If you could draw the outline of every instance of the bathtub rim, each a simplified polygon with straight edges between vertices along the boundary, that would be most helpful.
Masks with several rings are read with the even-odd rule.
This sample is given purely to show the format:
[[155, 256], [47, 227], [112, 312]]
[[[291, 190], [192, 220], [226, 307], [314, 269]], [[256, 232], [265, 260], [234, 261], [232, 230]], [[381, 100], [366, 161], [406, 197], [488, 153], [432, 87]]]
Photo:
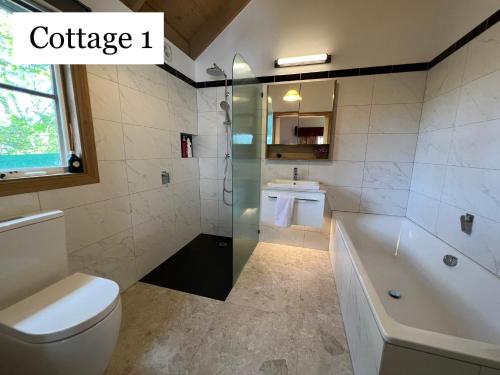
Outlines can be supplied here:
[[[370, 279], [345, 226], [341, 216], [346, 214], [359, 216], [386, 217], [395, 218], [391, 215], [343, 212], [333, 212], [333, 218], [335, 222], [336, 234], [340, 235], [346, 246], [348, 254], [369, 305], [371, 311], [383, 340], [387, 343], [468, 363], [500, 370], [500, 358], [490, 353], [500, 353], [500, 346], [475, 340], [445, 334], [409, 326], [399, 323], [388, 314], [377, 292]], [[412, 221], [405, 217], [398, 217], [399, 219], [408, 221], [413, 225], [442, 242], [444, 242]]]

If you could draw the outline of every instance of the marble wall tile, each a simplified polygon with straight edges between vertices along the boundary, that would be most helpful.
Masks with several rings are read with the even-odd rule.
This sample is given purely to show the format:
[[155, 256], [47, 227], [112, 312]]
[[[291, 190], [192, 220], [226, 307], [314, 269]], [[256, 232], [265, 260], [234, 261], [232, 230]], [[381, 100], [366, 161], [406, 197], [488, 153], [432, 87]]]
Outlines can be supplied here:
[[[90, 273], [110, 278], [118, 282], [123, 290], [165, 259], [200, 232], [199, 166], [196, 158], [177, 162], [175, 172], [171, 161], [180, 159], [180, 145], [179, 130], [185, 129], [194, 134], [198, 133], [196, 99], [196, 90], [159, 68], [152, 66], [120, 66], [118, 74], [116, 66], [87, 66], [100, 175], [100, 183], [69, 188], [0, 198], [0, 218], [40, 210], [42, 205], [43, 209], [64, 209], [66, 218], [67, 242], [71, 270]], [[162, 186], [160, 175], [162, 169], [172, 173], [173, 179], [180, 183]], [[131, 240], [138, 239], [140, 245], [137, 257]], [[122, 125], [122, 112], [126, 120], [134, 123]], [[164, 236], [177, 231], [181, 235]], [[173, 100], [183, 105], [180, 110]], [[167, 100], [171, 91], [174, 99]], [[130, 138], [124, 141], [123, 132]], [[125, 152], [125, 142], [127, 142], [127, 156]], [[135, 235], [131, 228], [134, 224]], [[171, 90], [169, 84], [175, 85]]]
[[455, 128], [448, 163], [452, 165], [471, 167], [497, 169], [500, 164], [500, 128], [500, 119], [486, 122], [468, 125]]
[[118, 80], [121, 85], [140, 91], [146, 94], [151, 95], [164, 100], [168, 100], [169, 98], [168, 82], [167, 74], [160, 68], [154, 65], [117, 65], [118, 75]]
[[124, 124], [123, 126], [124, 140], [126, 159], [149, 159], [170, 158], [171, 154], [170, 144], [170, 132], [163, 130], [147, 127]]
[[171, 218], [157, 217], [151, 220], [133, 227], [135, 252], [136, 258], [136, 276], [138, 280], [151, 271], [164, 261], [175, 253], [176, 247], [175, 237], [176, 235], [175, 224], [169, 220]]
[[[197, 135], [193, 140], [193, 152], [198, 161], [198, 191], [194, 206], [189, 207], [178, 206], [176, 210], [177, 215], [186, 223], [185, 228], [179, 228], [183, 242], [188, 240], [197, 230], [207, 234], [218, 235], [223, 235], [219, 218], [219, 202], [222, 197], [222, 188], [219, 179], [222, 172], [220, 170], [221, 164], [218, 158], [219, 154], [220, 139], [224, 117], [218, 105], [218, 92], [221, 88], [203, 88], [195, 90], [195, 96], [197, 108]], [[189, 99], [190, 93], [184, 92], [185, 97], [179, 99], [187, 103], [194, 98]], [[194, 220], [193, 218], [198, 212], [200, 219]], [[186, 179], [190, 177], [186, 173]]]
[[172, 111], [174, 118], [172, 128], [181, 132], [192, 134], [197, 134], [198, 132], [197, 116], [197, 112], [188, 107], [178, 106], [174, 106]]
[[[339, 79], [335, 124], [334, 147], [332, 151], [333, 161], [283, 161], [275, 162], [263, 159], [261, 166], [262, 173], [260, 181], [264, 184], [276, 178], [290, 179], [293, 174], [293, 168], [297, 166], [301, 179], [317, 180], [325, 186], [328, 192], [328, 205], [335, 210], [359, 212], [361, 207], [374, 212], [401, 215], [405, 214], [419, 129], [427, 72], [412, 72], [371, 76], [349, 77]], [[362, 205], [362, 192], [364, 190], [364, 199]]]
[[220, 196], [221, 193], [219, 187], [218, 180], [206, 179], [200, 179], [200, 193], [201, 199], [205, 199], [218, 200]]
[[371, 107], [368, 105], [361, 106], [339, 106], [337, 109], [337, 113], [335, 125], [335, 134], [367, 133], [368, 132], [370, 117], [370, 111]]
[[408, 190], [384, 189], [363, 188], [361, 198], [360, 211], [366, 213], [385, 214], [390, 215], [405, 216], [409, 194]]
[[413, 191], [410, 191], [406, 216], [413, 221], [432, 233], [436, 234], [436, 227], [439, 211], [440, 202], [439, 201]]
[[202, 219], [201, 222], [201, 232], [204, 234], [214, 235], [218, 235], [222, 236], [220, 227], [219, 222], [211, 218], [207, 220]]
[[261, 169], [262, 173], [261, 182], [264, 184], [272, 180], [277, 179], [293, 179], [293, 170], [295, 167], [298, 168], [298, 174], [300, 179], [309, 179], [309, 166], [307, 162], [299, 161], [295, 162], [291, 161], [281, 161], [263, 160]]
[[417, 134], [369, 134], [368, 139], [366, 158], [367, 161], [382, 161], [405, 162], [413, 162], [415, 154], [415, 150], [417, 141]]
[[365, 159], [367, 140], [367, 134], [342, 134], [340, 135], [335, 135], [334, 140], [333, 156], [333, 160], [356, 161], [362, 161]]
[[207, 222], [211, 221], [212, 220], [217, 223], [218, 223], [219, 212], [218, 211], [218, 200], [201, 199], [201, 220]]
[[468, 46], [468, 53], [463, 80], [465, 84], [476, 79], [500, 69], [500, 25], [496, 24], [474, 39]]
[[413, 163], [382, 162], [366, 162], [365, 164], [363, 180], [363, 187], [380, 188], [403, 189], [409, 189], [412, 173], [412, 169]]
[[194, 180], [198, 181], [199, 177], [199, 170], [198, 159], [194, 158], [183, 158], [172, 161], [172, 182], [176, 184], [182, 182], [192, 181]]
[[216, 157], [218, 156], [218, 137], [215, 135], [200, 135], [195, 137], [193, 141], [193, 152], [194, 156], [199, 158]]
[[130, 198], [127, 196], [81, 206], [65, 210], [67, 246], [69, 252], [72, 252], [123, 231], [132, 226], [131, 225]]
[[421, 163], [440, 164], [447, 164], [449, 151], [451, 144], [453, 129], [451, 128], [428, 132], [420, 133], [418, 137], [417, 147], [415, 157], [415, 162]]
[[470, 236], [461, 231], [460, 220], [460, 216], [466, 214], [465, 210], [454, 207], [441, 202], [439, 209], [439, 215], [437, 223], [437, 235], [451, 245], [470, 258], [474, 260], [493, 273], [499, 276], [500, 260], [500, 249], [498, 246], [500, 239], [500, 223], [490, 220], [479, 215], [475, 215], [474, 222], [474, 227]]
[[138, 225], [153, 219], [153, 218], [161, 216], [166, 216], [170, 215], [173, 222], [174, 211], [173, 196], [172, 189], [164, 186], [162, 187], [155, 189], [132, 194], [130, 197], [131, 204], [132, 220], [132, 225]]
[[223, 127], [220, 126], [218, 112], [198, 112], [198, 135], [218, 135], [219, 126], [221, 128]]
[[166, 130], [170, 130], [170, 125], [172, 121], [170, 111], [167, 102], [163, 100], [130, 88], [120, 85], [120, 96], [122, 116], [123, 122], [128, 124], [144, 126]]
[[99, 161], [100, 182], [97, 184], [92, 184], [60, 189], [48, 190], [39, 192], [40, 205], [43, 210], [64, 209], [101, 201], [112, 198], [128, 195], [128, 191], [127, 176], [125, 162], [121, 161]]
[[200, 209], [198, 204], [198, 207], [192, 207], [180, 206], [176, 208], [175, 231], [175, 237], [172, 241], [177, 244], [177, 249], [181, 248], [191, 241], [197, 236], [201, 233]]
[[176, 106], [188, 108], [197, 111], [197, 90], [191, 86], [179, 79], [168, 74], [169, 86], [169, 100]]
[[423, 100], [425, 85], [425, 79], [427, 72], [424, 71], [420, 72], [413, 72], [390, 74], [375, 75], [373, 98], [373, 104], [384, 104], [407, 103], [421, 103]]
[[4, 219], [28, 213], [39, 211], [41, 209], [37, 193], [29, 193], [25, 194], [21, 194], [17, 195], [0, 197], [0, 219]]
[[121, 112], [119, 91], [118, 84], [116, 83], [89, 73], [88, 77], [89, 91], [93, 119], [94, 118], [106, 120], [120, 122], [122, 118]]
[[471, 82], [462, 87], [461, 96], [459, 106], [457, 113], [456, 124], [459, 125], [475, 122], [480, 122], [500, 118], [500, 97], [498, 94], [498, 88], [500, 85], [500, 70]]
[[336, 186], [357, 187], [361, 186], [362, 182], [364, 163], [360, 162], [338, 161], [328, 162], [319, 162], [309, 165], [309, 174], [308, 178], [312, 180], [318, 181], [324, 184]]
[[198, 159], [199, 163], [199, 166], [200, 178], [211, 179], [219, 179], [220, 177], [218, 169], [219, 167], [219, 160], [221, 160], [221, 158], [214, 158], [212, 157], [208, 158], [204, 158], [204, 157]]
[[369, 133], [418, 133], [420, 118], [422, 107], [422, 103], [414, 103], [410, 104], [399, 104], [373, 105], [371, 111]]
[[413, 170], [413, 174], [411, 182], [411, 190], [425, 195], [438, 200], [440, 199], [446, 176], [446, 166], [444, 165], [423, 164], [419, 163], [414, 163]]
[[102, 277], [110, 278], [118, 282], [121, 290], [124, 290], [134, 283], [136, 279], [135, 260], [134, 243], [132, 229], [129, 229], [112, 236], [99, 241], [93, 244], [73, 252], [69, 255], [69, 266], [71, 272], [84, 272]]
[[232, 225], [232, 207], [225, 204], [223, 201], [219, 200], [218, 203], [218, 214], [220, 225], [224, 226], [225, 227], [231, 227]]
[[178, 206], [183, 206], [198, 207], [199, 209], [200, 203], [200, 183], [198, 179], [193, 180], [185, 181], [184, 182], [172, 184], [172, 188], [174, 196], [174, 201], [180, 205]]
[[[500, 177], [498, 168], [499, 160], [500, 117], [498, 89], [500, 82], [498, 36], [500, 26], [494, 26], [430, 70], [427, 79], [426, 101], [423, 110], [411, 187], [412, 191], [408, 205], [407, 216], [453, 246], [492, 273], [498, 273], [498, 255], [493, 244], [499, 240], [493, 237], [499, 221]], [[476, 216], [473, 234], [469, 237], [460, 231], [459, 217], [468, 211]]]
[[420, 132], [452, 127], [454, 124], [460, 96], [460, 87], [447, 93], [430, 99], [423, 104], [422, 117], [420, 125]]
[[196, 90], [197, 95], [198, 111], [200, 113], [214, 111], [218, 111], [217, 104], [217, 88], [201, 88]]
[[332, 210], [341, 211], [359, 212], [360, 203], [361, 195], [361, 188], [344, 187], [334, 186], [326, 186], [327, 194], [327, 198], [329, 205]]
[[490, 219], [500, 222], [500, 170], [493, 170], [457, 167], [449, 166], [447, 169], [445, 185], [443, 189], [442, 200], [444, 202], [478, 214]]
[[[217, 113], [216, 111], [216, 118], [215, 120], [216, 124], [215, 126], [217, 131], [217, 135], [221, 136], [226, 135], [226, 131], [227, 127], [223, 124], [226, 120], [226, 116], [225, 112], [218, 111]], [[232, 113], [230, 113], [230, 118], [232, 121]]]
[[130, 193], [134, 193], [142, 191], [149, 190], [161, 187], [161, 171], [171, 171], [171, 164], [169, 159], [148, 159], [146, 160], [126, 160], [129, 191]]
[[171, 156], [170, 156], [172, 160], [176, 159], [180, 159], [182, 158], [181, 145], [181, 137], [179, 132], [177, 131], [170, 131], [171, 152]]
[[338, 80], [339, 84], [338, 91], [338, 106], [355, 105], [369, 105], [372, 101], [372, 97], [374, 77], [372, 76], [360, 76], [354, 77], [341, 78]]
[[425, 95], [426, 99], [438, 96], [451, 91], [461, 86], [467, 53], [467, 47], [463, 47], [438, 64], [429, 71], [428, 75]]
[[98, 160], [124, 160], [125, 158], [123, 134], [123, 129], [121, 123], [97, 119], [94, 119], [93, 122], [97, 156]]
[[95, 65], [91, 64], [93, 65], [87, 65], [86, 67], [87, 73], [90, 73], [100, 77], [114, 82], [118, 82], [117, 70], [117, 66], [115, 65]]

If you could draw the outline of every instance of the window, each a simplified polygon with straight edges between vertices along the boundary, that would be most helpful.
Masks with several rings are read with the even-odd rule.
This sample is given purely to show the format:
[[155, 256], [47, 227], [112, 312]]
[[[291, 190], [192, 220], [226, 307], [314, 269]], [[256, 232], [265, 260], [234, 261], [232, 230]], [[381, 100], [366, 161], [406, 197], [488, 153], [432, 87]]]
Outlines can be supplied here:
[[[0, 195], [4, 195], [98, 182], [98, 176], [85, 66], [33, 65], [11, 65], [12, 47], [11, 20], [9, 16], [12, 12], [44, 10], [26, 1], [26, 6], [21, 6], [12, 1], [0, 0], [0, 185]], [[68, 174], [68, 159], [70, 151], [74, 151], [83, 159], [84, 174]]]

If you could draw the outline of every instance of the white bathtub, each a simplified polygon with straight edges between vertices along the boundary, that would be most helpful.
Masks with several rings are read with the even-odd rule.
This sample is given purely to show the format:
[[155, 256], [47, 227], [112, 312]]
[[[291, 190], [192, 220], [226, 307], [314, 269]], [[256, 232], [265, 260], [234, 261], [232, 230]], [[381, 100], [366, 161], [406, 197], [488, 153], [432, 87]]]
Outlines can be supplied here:
[[[338, 213], [332, 224], [332, 240], [330, 251], [353, 364], [356, 375], [381, 374], [500, 375], [500, 279], [434, 236], [407, 219], [392, 216], [346, 213]], [[458, 258], [458, 265], [452, 268], [444, 264], [443, 258], [448, 253]], [[402, 298], [394, 299], [387, 294], [392, 288], [401, 292]]]

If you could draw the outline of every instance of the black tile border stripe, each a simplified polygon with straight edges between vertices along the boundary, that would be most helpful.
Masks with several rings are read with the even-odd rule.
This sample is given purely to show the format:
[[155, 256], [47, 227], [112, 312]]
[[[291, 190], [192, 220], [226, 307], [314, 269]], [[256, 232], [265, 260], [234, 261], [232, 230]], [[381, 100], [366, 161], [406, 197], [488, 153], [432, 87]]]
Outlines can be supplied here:
[[163, 64], [161, 65], [157, 65], [157, 66], [166, 71], [172, 75], [180, 79], [191, 86], [195, 88], [197, 88], [198, 84], [196, 82], [185, 75], [171, 66], [167, 64]]
[[[422, 71], [428, 70], [461, 48], [488, 29], [500, 21], [500, 9], [493, 14], [429, 62], [403, 64], [368, 67], [312, 72], [257, 77], [259, 83], [270, 83], [320, 79], [382, 74]], [[159, 65], [158, 66], [195, 88], [204, 88], [224, 86], [224, 80], [196, 82], [191, 79], [167, 64]], [[247, 81], [238, 81], [239, 84], [250, 83], [256, 83], [252, 80]], [[226, 83], [229, 85], [233, 84], [230, 78]]]

